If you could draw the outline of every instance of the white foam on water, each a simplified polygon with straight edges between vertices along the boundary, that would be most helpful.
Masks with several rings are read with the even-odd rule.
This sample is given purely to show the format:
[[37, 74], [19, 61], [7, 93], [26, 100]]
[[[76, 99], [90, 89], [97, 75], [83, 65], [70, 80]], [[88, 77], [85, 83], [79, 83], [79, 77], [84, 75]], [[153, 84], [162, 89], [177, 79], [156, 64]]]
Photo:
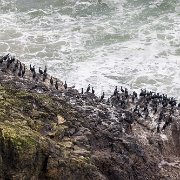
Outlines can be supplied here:
[[153, 1], [135, 1], [125, 0], [120, 2], [116, 0], [112, 1], [103, 1], [109, 5], [109, 9], [105, 10], [98, 6], [96, 1], [92, 0], [80, 0], [74, 1], [70, 0], [58, 1], [43, 0], [38, 1], [32, 0], [28, 1], [22, 0], [14, 0], [8, 1], [0, 0], [1, 7], [0, 14], [0, 53], [3, 54], [9, 52], [13, 53], [28, 65], [34, 64], [38, 67], [48, 65], [48, 72], [54, 76], [66, 81], [70, 86], [75, 85], [77, 89], [86, 88], [88, 84], [92, 85], [99, 96], [104, 91], [107, 96], [113, 92], [115, 85], [123, 86], [133, 90], [138, 90], [142, 88], [146, 88], [150, 90], [166, 93], [170, 96], [175, 96], [180, 101], [180, 25], [179, 2], [165, 0]]

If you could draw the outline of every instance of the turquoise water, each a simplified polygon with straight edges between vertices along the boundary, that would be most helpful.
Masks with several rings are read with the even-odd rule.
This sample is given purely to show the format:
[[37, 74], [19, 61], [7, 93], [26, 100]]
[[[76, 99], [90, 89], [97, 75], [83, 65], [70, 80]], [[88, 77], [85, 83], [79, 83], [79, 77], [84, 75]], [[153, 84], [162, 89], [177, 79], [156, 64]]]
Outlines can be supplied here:
[[171, 96], [174, 96], [180, 99], [180, 0], [131, 0], [113, 1], [107, 0], [102, 2], [107, 4], [108, 8], [98, 5], [96, 1], [84, 0], [75, 1], [73, 0], [62, 1], [58, 0], [50, 1], [52, 0], [0, 0], [0, 54], [10, 52], [17, 56], [20, 60], [27, 64], [35, 64], [36, 67], [48, 65], [48, 73], [63, 80], [67, 80], [68, 85], [75, 85], [77, 89], [85, 87], [90, 83], [93, 87], [99, 96], [104, 90], [106, 94], [110, 94], [114, 89], [115, 85], [127, 87], [129, 89], [136, 90], [143, 88], [166, 93]]

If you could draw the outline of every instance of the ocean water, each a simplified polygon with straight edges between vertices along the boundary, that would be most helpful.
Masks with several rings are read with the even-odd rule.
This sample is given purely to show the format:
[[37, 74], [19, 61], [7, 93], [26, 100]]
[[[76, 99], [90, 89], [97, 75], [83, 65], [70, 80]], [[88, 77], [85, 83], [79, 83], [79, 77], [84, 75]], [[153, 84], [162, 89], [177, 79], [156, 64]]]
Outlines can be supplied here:
[[110, 95], [113, 91], [116, 85], [126, 87], [131, 90], [138, 90], [144, 88], [173, 96], [180, 100], [180, 0], [103, 0], [108, 6], [100, 5], [94, 0], [10, 0], [0, 0], [0, 54], [5, 54], [9, 52], [17, 57], [28, 66], [32, 64], [38, 68], [47, 65], [48, 69], [48, 73], [64, 81], [66, 80], [69, 86], [75, 85], [77, 89], [86, 88], [89, 83], [93, 86], [98, 96], [104, 91], [106, 95]]

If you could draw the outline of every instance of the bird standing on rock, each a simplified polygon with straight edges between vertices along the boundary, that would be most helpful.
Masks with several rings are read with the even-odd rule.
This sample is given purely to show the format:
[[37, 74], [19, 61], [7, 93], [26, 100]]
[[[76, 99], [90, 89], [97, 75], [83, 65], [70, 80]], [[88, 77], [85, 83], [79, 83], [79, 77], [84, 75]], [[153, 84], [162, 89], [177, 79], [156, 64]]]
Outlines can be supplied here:
[[20, 70], [22, 70], [22, 65], [20, 61]]
[[116, 85], [114, 92], [114, 96], [116, 96], [118, 93], [117, 87]]
[[121, 85], [121, 92], [124, 93], [124, 90]]
[[56, 79], [55, 87], [58, 91], [58, 81]]
[[10, 54], [8, 53], [7, 55], [3, 56], [3, 58], [2, 59], [6, 61], [9, 57]]
[[45, 75], [47, 72], [47, 66], [45, 66], [44, 73]]
[[24, 67], [22, 70], [22, 78], [24, 76], [25, 72], [25, 64]]
[[33, 80], [36, 76], [36, 73], [37, 72], [33, 71]]
[[19, 69], [18, 74], [19, 78], [22, 74], [21, 71], [21, 69]]
[[101, 97], [100, 96], [100, 100], [101, 102], [104, 98], [104, 94], [105, 96], [104, 91]]
[[83, 94], [83, 87], [81, 90], [81, 94]]
[[17, 60], [15, 64], [15, 68], [17, 69], [18, 68], [19, 60]]
[[66, 90], [67, 88], [67, 84], [65, 80], [64, 87]]
[[10, 62], [11, 61], [7, 60], [7, 70], [10, 66]]
[[39, 66], [39, 74], [41, 74], [42, 76], [43, 72]]
[[43, 73], [43, 81], [44, 83], [47, 77], [47, 73]]
[[2, 65], [3, 61], [3, 58], [0, 58], [0, 62]]
[[52, 75], [50, 79], [50, 84], [53, 85], [53, 80]]
[[32, 67], [30, 63], [30, 70], [31, 72], [35, 72], [35, 65]]
[[92, 94], [95, 94], [95, 91], [92, 86]]
[[86, 92], [89, 92], [90, 90], [90, 83], [87, 88]]

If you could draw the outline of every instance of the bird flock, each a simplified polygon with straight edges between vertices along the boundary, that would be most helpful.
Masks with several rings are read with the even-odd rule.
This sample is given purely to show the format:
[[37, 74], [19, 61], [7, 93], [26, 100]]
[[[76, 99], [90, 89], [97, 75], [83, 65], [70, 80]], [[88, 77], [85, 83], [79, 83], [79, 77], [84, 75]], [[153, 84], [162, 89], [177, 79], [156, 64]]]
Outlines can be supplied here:
[[[159, 133], [164, 130], [173, 122], [173, 120], [178, 118], [180, 114], [179, 113], [180, 105], [175, 98], [169, 97], [165, 94], [162, 94], [146, 90], [147, 89], [141, 89], [140, 93], [134, 92], [130, 93], [127, 88], [120, 87], [116, 86], [111, 96], [106, 100], [104, 91], [101, 96], [98, 98], [98, 102], [109, 106], [114, 108], [124, 110], [126, 113], [125, 120], [131, 125], [135, 120], [140, 119], [146, 121], [152, 121], [153, 118], [156, 123], [156, 132]], [[0, 57], [0, 66], [4, 65], [5, 69], [9, 69], [16, 75], [20, 78], [24, 78], [27, 72], [28, 72], [32, 79], [37, 80], [41, 79], [43, 83], [49, 81], [49, 85], [57, 90], [59, 89], [58, 80], [52, 77], [48, 78], [47, 69], [46, 65], [43, 71], [40, 66], [38, 72], [36, 72], [35, 66], [30, 64], [29, 71], [24, 64], [23, 64], [17, 59], [9, 54]], [[78, 98], [82, 95], [86, 95], [97, 99], [94, 88], [89, 84], [85, 92], [83, 87], [79, 93]], [[63, 85], [64, 90], [69, 90], [66, 81], [65, 81]]]

